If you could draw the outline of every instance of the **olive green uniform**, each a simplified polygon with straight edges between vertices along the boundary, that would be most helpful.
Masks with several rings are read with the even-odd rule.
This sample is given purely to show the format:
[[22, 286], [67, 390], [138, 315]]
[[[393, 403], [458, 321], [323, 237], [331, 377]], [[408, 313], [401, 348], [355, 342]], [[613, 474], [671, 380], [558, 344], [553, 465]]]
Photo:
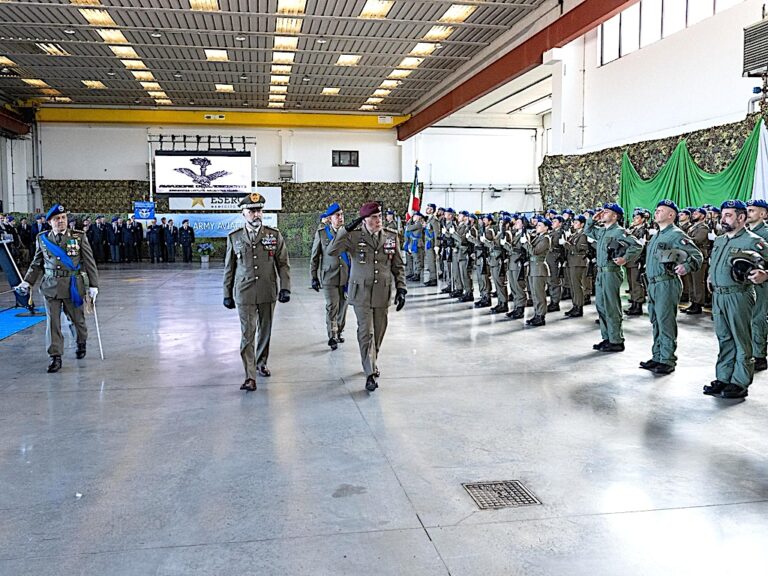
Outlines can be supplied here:
[[470, 231], [471, 227], [466, 221], [456, 227], [456, 231], [454, 235], [458, 247], [458, 274], [460, 281], [460, 288], [466, 294], [473, 295], [472, 272], [472, 262], [471, 257], [475, 246], [466, 238], [466, 234]]
[[526, 283], [525, 272], [525, 263], [527, 256], [527, 251], [524, 246], [520, 241], [523, 233], [519, 231], [510, 230], [505, 233], [504, 238], [505, 241], [504, 248], [508, 254], [507, 263], [507, 282], [509, 289], [510, 296], [514, 309], [524, 308], [527, 300], [525, 288]]
[[490, 273], [488, 263], [488, 253], [489, 255], [488, 245], [480, 240], [481, 235], [485, 235], [485, 231], [478, 226], [470, 228], [470, 242], [473, 246], [475, 257], [474, 272], [475, 270], [475, 278], [480, 294], [481, 299], [490, 299]]
[[[704, 305], [706, 301], [706, 289], [707, 265], [701, 267], [690, 275], [690, 299], [693, 304]], [[687, 233], [697, 248], [702, 252], [705, 263], [709, 255], [709, 251], [710, 241], [708, 237], [709, 233], [709, 227], [704, 219], [691, 225]]]
[[549, 275], [547, 279], [547, 291], [550, 298], [550, 303], [553, 305], [559, 304], [562, 297], [562, 291], [563, 285], [560, 272], [561, 268], [565, 259], [563, 247], [560, 243], [560, 239], [564, 237], [564, 229], [561, 228], [557, 229], [553, 229], [548, 232], [551, 242], [551, 247], [547, 257], [547, 262], [549, 270]]
[[225, 298], [233, 298], [237, 308], [241, 325], [241, 336], [240, 353], [247, 379], [255, 379], [259, 368], [267, 366], [274, 309], [278, 294], [278, 277], [280, 289], [290, 290], [290, 267], [288, 253], [284, 240], [278, 229], [262, 225], [256, 228], [247, 224], [241, 228], [231, 231], [227, 238], [223, 285]]
[[[75, 327], [77, 345], [85, 345], [87, 338], [87, 330], [83, 306], [76, 307], [70, 296], [70, 277], [75, 276], [78, 293], [84, 299], [88, 288], [98, 287], [98, 272], [92, 249], [84, 232], [71, 228], [58, 235], [51, 230], [38, 234], [35, 240], [35, 253], [24, 280], [33, 286], [42, 275], [40, 290], [44, 297], [47, 316], [47, 327], [46, 334], [48, 356], [62, 356], [64, 347], [64, 340], [61, 330], [61, 313], [63, 309]], [[43, 241], [43, 237], [63, 249], [70, 258], [75, 267], [80, 266], [81, 270], [72, 272], [55, 256], [50, 252]]]
[[623, 272], [622, 267], [614, 263], [608, 256], [608, 246], [612, 239], [619, 239], [628, 245], [624, 258], [629, 262], [639, 256], [642, 247], [637, 239], [627, 234], [626, 230], [615, 222], [612, 226], [597, 227], [593, 219], [588, 217], [584, 230], [586, 235], [596, 240], [596, 262], [595, 303], [598, 314], [602, 340], [615, 344], [624, 343], [622, 327], [623, 313], [621, 305], [621, 288], [623, 281]]
[[660, 260], [662, 251], [675, 249], [684, 251], [688, 256], [684, 264], [687, 274], [699, 270], [702, 265], [703, 257], [701, 252], [687, 235], [679, 228], [672, 224], [661, 230], [651, 238], [646, 247], [646, 255], [645, 272], [647, 280], [648, 302], [648, 312], [653, 331], [652, 360], [672, 367], [676, 366], [676, 354], [678, 328], [676, 318], [682, 287], [681, 278], [673, 271], [668, 271]]
[[501, 306], [508, 306], [508, 295], [505, 271], [506, 273], [506, 252], [500, 243], [503, 233], [500, 229], [489, 226], [486, 230], [486, 237], [490, 241], [485, 245], [490, 247], [490, 252], [489, 261], [491, 276], [497, 297], [497, 303]]
[[529, 263], [529, 270], [528, 277], [535, 315], [543, 318], [546, 314], [547, 309], [546, 292], [546, 282], [550, 272], [547, 260], [551, 247], [551, 239], [547, 233], [536, 236], [524, 245], [528, 253]]
[[344, 227], [340, 230], [328, 247], [329, 256], [338, 256], [344, 252], [349, 252], [351, 259], [351, 265], [348, 294], [350, 304], [354, 307], [358, 326], [357, 335], [362, 364], [366, 376], [374, 375], [377, 371], [377, 358], [386, 331], [388, 319], [388, 308], [391, 302], [393, 283], [396, 289], [406, 289], [403, 259], [399, 249], [398, 234], [385, 228], [372, 236], [362, 223], [356, 228], [348, 232]]
[[741, 284], [731, 278], [731, 256], [736, 252], [744, 250], [758, 252], [764, 258], [768, 258], [768, 244], [759, 236], [744, 228], [732, 237], [725, 233], [714, 241], [708, 279], [713, 295], [713, 305], [712, 309], [715, 331], [719, 344], [719, 351], [716, 368], [716, 379], [723, 383], [736, 385], [746, 389], [752, 382], [754, 369], [751, 326], [755, 302], [755, 288], [753, 284]]
[[[641, 267], [643, 262], [643, 258], [639, 258], [633, 262], [628, 262], [626, 266], [630, 302], [642, 304], [645, 300], [645, 289], [641, 281]], [[639, 241], [643, 246], [648, 236], [647, 231], [648, 227], [646, 223], [642, 222], [641, 224], [631, 227], [629, 233]]]
[[[764, 283], [755, 286], [756, 301], [752, 317], [752, 335], [753, 357], [760, 358], [765, 358], [767, 350], [768, 324], [768, 283]], [[768, 227], [761, 221], [757, 226], [750, 227], [750, 231], [759, 236], [768, 243]]]
[[585, 299], [586, 275], [588, 264], [589, 241], [582, 230], [574, 230], [567, 240], [564, 246], [567, 260], [569, 282], [572, 296], [572, 302], [574, 306], [583, 307]]
[[326, 304], [326, 323], [328, 339], [337, 339], [344, 331], [347, 308], [347, 285], [349, 277], [349, 254], [345, 253], [337, 256], [329, 256], [328, 251], [328, 246], [337, 232], [331, 225], [322, 226], [316, 231], [312, 247], [310, 262], [310, 270], [312, 279], [317, 279], [321, 284]]
[[424, 268], [426, 272], [424, 280], [426, 282], [437, 281], [438, 277], [437, 266], [437, 260], [439, 245], [438, 246], [441, 230], [441, 223], [434, 212], [428, 217], [424, 231]]
[[406, 256], [406, 276], [416, 276], [420, 278], [424, 267], [424, 225], [422, 221], [417, 222], [412, 219], [405, 225], [405, 245], [404, 249]]

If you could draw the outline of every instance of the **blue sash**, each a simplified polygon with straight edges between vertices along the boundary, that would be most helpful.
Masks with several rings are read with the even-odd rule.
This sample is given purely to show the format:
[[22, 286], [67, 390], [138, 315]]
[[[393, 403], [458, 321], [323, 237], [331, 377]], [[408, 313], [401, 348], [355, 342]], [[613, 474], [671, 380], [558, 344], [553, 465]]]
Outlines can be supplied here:
[[[62, 264], [72, 272], [79, 272], [81, 268], [80, 264], [76, 266], [72, 260], [61, 247], [48, 240], [47, 234], [40, 237], [50, 252], [60, 260]], [[77, 290], [76, 275], [72, 275], [70, 278], [70, 298], [75, 306], [76, 307], [82, 306], [83, 302], [82, 298]]]
[[435, 233], [430, 231], [430, 227], [425, 229], [426, 239], [426, 250], [430, 250], [432, 249], [434, 245], [433, 241], [435, 238]]
[[[348, 276], [351, 269], [351, 260], [349, 255], [346, 251], [341, 253], [341, 258], [346, 264], [348, 268]], [[330, 226], [326, 226], [325, 229], [326, 235], [329, 241], [332, 241], [334, 237], [330, 230]], [[344, 287], [344, 292], [346, 293], [348, 289], [348, 281]]]

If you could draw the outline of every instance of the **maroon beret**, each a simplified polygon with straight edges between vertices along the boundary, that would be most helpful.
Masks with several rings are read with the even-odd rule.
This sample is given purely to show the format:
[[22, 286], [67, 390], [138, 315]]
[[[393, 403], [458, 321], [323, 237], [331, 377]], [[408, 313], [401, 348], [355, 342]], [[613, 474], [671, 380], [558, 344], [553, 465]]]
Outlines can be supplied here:
[[365, 218], [377, 214], [381, 214], [381, 208], [379, 203], [371, 201], [373, 202], [368, 202], [362, 205], [359, 211], [360, 217]]

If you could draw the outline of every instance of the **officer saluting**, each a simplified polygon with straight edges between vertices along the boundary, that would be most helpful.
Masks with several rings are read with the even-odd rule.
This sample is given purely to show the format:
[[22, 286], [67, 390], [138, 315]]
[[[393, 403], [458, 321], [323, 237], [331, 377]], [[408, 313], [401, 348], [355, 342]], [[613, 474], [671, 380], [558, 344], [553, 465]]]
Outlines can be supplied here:
[[312, 289], [318, 292], [322, 288], [326, 303], [326, 321], [328, 340], [328, 346], [333, 350], [338, 349], [338, 343], [344, 342], [342, 335], [344, 329], [347, 309], [347, 295], [350, 265], [350, 256], [346, 251], [337, 256], [329, 256], [327, 247], [344, 224], [344, 214], [338, 203], [332, 203], [322, 215], [322, 219], [328, 219], [328, 224], [322, 225], [316, 231], [312, 247], [310, 262], [310, 269], [312, 281]]
[[396, 290], [395, 302], [399, 311], [404, 305], [407, 292], [405, 285], [404, 266], [399, 247], [398, 234], [382, 227], [381, 208], [377, 202], [366, 202], [359, 210], [360, 217], [339, 230], [327, 249], [329, 256], [338, 256], [347, 251], [351, 256], [351, 268], [348, 295], [350, 304], [354, 307], [358, 326], [357, 334], [362, 363], [366, 376], [366, 390], [372, 393], [378, 386], [376, 379], [379, 375], [377, 364], [378, 353], [387, 327], [388, 308], [391, 300], [393, 277]]
[[[267, 365], [275, 300], [286, 304], [290, 299], [290, 267], [287, 249], [280, 231], [262, 224], [262, 210], [266, 201], [262, 195], [254, 193], [243, 198], [239, 203], [245, 222], [244, 226], [231, 232], [227, 238], [224, 281], [224, 306], [230, 309], [237, 307], [241, 324], [241, 342], [240, 351], [247, 379], [241, 386], [240, 390], [253, 391], [257, 388], [255, 378], [257, 374], [266, 377], [271, 375]], [[254, 352], [254, 343], [258, 332], [258, 340]]]
[[83, 307], [83, 297], [86, 293], [86, 276], [89, 284], [88, 295], [94, 300], [98, 292], [98, 271], [91, 247], [84, 232], [68, 228], [67, 212], [61, 204], [55, 204], [48, 212], [46, 218], [52, 229], [38, 234], [35, 240], [36, 251], [29, 269], [20, 285], [16, 289], [25, 294], [42, 275], [41, 291], [44, 296], [47, 316], [47, 327], [48, 353], [51, 359], [47, 371], [51, 373], [60, 370], [62, 366], [61, 358], [64, 342], [60, 326], [62, 306], [75, 327], [77, 344], [76, 358], [81, 359], [86, 355], [87, 330]]

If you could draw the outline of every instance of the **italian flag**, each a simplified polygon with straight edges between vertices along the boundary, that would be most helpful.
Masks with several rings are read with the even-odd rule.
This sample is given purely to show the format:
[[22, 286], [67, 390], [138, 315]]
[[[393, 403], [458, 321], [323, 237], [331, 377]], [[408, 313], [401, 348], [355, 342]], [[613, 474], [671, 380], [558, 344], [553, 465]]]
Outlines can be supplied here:
[[406, 217], [406, 221], [409, 221], [415, 211], [420, 211], [421, 199], [419, 194], [418, 177], [419, 166], [418, 168], [418, 161], [415, 165], [414, 176], [411, 187]]

